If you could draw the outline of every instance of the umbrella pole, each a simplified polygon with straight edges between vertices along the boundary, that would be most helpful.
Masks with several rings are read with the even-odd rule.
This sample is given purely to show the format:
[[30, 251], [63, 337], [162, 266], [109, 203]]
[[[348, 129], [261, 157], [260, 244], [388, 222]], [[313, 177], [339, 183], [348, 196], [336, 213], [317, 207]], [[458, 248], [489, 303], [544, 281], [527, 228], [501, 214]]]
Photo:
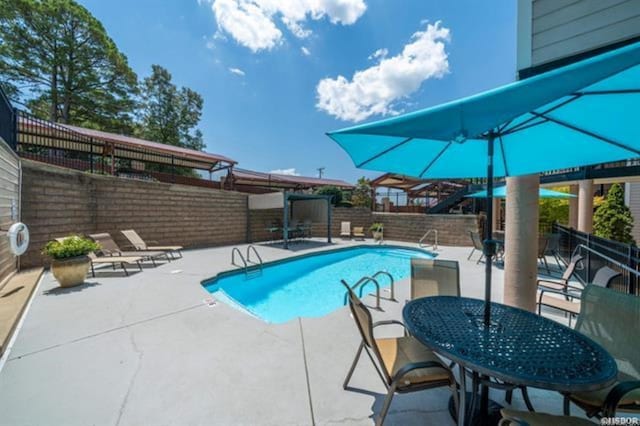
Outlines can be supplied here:
[[489, 327], [491, 320], [491, 311], [490, 307], [491, 297], [492, 275], [492, 263], [495, 252], [495, 244], [493, 241], [492, 229], [493, 219], [493, 205], [492, 201], [493, 197], [494, 177], [493, 165], [494, 155], [494, 142], [495, 136], [492, 131], [488, 136], [488, 151], [487, 174], [487, 198], [486, 196], [487, 209], [484, 246], [485, 262], [485, 294], [484, 317], [484, 323], [486, 327]]

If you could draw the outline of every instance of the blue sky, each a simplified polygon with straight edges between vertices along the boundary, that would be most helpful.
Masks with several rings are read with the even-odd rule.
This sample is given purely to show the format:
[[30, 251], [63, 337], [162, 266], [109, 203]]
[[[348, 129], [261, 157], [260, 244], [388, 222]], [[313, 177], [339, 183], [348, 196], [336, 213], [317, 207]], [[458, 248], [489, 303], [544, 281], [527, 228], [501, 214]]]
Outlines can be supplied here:
[[160, 64], [172, 72], [176, 84], [190, 87], [203, 95], [205, 103], [201, 125], [209, 152], [224, 154], [238, 161], [240, 167], [263, 171], [294, 169], [298, 174], [315, 176], [319, 167], [325, 167], [325, 176], [353, 181], [363, 175], [374, 177], [377, 173], [357, 170], [343, 151], [323, 133], [396, 113], [423, 108], [513, 81], [516, 73], [516, 1], [440, 0], [161, 0], [79, 0], [101, 21], [140, 77], [148, 76], [152, 64]]

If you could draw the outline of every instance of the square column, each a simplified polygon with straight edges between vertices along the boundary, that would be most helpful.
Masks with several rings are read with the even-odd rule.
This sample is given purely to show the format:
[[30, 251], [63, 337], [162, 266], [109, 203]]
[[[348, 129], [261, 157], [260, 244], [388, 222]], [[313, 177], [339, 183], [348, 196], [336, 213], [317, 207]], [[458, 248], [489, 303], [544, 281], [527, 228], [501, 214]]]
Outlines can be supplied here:
[[578, 185], [569, 185], [569, 193], [577, 197], [569, 198], [569, 212], [568, 225], [570, 228], [577, 229], [578, 227]]
[[578, 220], [577, 229], [582, 232], [589, 233], [589, 234], [593, 232], [593, 180], [583, 180], [579, 182], [578, 199]]

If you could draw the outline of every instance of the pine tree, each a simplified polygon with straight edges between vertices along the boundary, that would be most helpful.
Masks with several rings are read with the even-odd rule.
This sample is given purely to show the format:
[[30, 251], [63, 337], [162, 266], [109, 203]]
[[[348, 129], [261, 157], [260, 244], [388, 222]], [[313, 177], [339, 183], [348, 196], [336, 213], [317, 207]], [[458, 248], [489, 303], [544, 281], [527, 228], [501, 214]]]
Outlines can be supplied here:
[[624, 202], [624, 196], [622, 187], [618, 184], [613, 184], [609, 190], [605, 199], [595, 212], [594, 219], [594, 234], [600, 237], [626, 243], [636, 244], [631, 233], [634, 221], [633, 217], [629, 208]]
[[72, 0], [0, 0], [0, 80], [18, 103], [26, 104], [34, 114], [50, 121], [97, 128], [108, 131], [131, 132], [133, 121], [132, 112], [135, 104], [133, 98], [136, 91], [137, 77], [128, 65], [126, 57], [121, 53], [100, 22], [88, 10]]

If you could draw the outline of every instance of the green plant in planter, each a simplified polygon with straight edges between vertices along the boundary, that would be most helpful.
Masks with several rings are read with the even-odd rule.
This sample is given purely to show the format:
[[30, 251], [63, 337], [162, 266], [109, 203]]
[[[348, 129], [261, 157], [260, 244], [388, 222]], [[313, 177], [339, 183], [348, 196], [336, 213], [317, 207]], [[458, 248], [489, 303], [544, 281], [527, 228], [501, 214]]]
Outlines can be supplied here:
[[384, 227], [383, 223], [373, 223], [369, 229], [372, 232], [382, 232]]
[[75, 235], [66, 238], [61, 241], [52, 241], [46, 244], [42, 253], [50, 257], [55, 260], [63, 260], [86, 255], [100, 249], [100, 245], [92, 240]]

